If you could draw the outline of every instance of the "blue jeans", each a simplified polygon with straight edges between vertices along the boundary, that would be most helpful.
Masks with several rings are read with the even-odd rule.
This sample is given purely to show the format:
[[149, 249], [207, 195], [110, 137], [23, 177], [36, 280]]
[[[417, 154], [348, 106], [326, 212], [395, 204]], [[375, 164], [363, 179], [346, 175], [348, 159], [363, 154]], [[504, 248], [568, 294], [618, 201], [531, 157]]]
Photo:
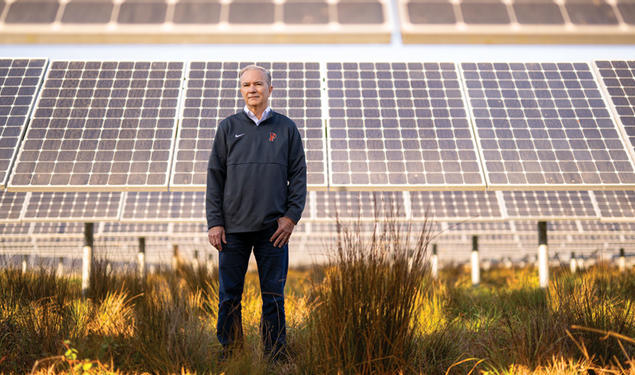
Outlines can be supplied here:
[[262, 311], [260, 329], [265, 354], [274, 353], [282, 348], [286, 343], [286, 328], [284, 304], [284, 290], [288, 268], [288, 245], [277, 249], [269, 239], [278, 227], [275, 222], [271, 227], [260, 231], [241, 233], [226, 233], [227, 242], [219, 253], [219, 308], [217, 326], [217, 338], [223, 346], [242, 346], [243, 335], [241, 309], [241, 301], [249, 258], [253, 247], [258, 269], [262, 299]]

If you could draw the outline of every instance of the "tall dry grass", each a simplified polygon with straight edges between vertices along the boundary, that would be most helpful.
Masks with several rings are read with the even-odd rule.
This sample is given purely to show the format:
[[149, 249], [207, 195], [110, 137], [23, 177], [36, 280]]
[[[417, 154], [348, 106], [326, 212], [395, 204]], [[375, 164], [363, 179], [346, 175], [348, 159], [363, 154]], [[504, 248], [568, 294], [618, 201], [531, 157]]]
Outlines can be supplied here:
[[[552, 269], [552, 284], [547, 291], [540, 290], [535, 268], [494, 268], [484, 273], [480, 286], [471, 287], [469, 273], [459, 267], [443, 269], [437, 281], [428, 278], [425, 260], [426, 231], [419, 228], [415, 235], [395, 223], [378, 224], [375, 237], [362, 238], [358, 226], [340, 227], [340, 242], [329, 265], [302, 271], [289, 271], [286, 307], [291, 361], [283, 364], [270, 364], [262, 357], [258, 329], [261, 303], [256, 273], [248, 273], [243, 302], [246, 343], [244, 351], [223, 365], [217, 361], [218, 344], [215, 335], [217, 299], [217, 273], [183, 264], [176, 270], [163, 270], [140, 280], [132, 270], [114, 272], [98, 261], [89, 298], [82, 298], [79, 279], [57, 278], [52, 270], [35, 269], [25, 273], [9, 268], [0, 269], [0, 374], [28, 374], [37, 361], [36, 373], [78, 373], [73, 366], [89, 366], [91, 374], [113, 370], [119, 373], [279, 374], [452, 374], [633, 374], [635, 370], [635, 326], [633, 308], [635, 277], [633, 270], [621, 274], [614, 268], [600, 266], [572, 275], [566, 270]], [[64, 340], [76, 351], [69, 351]]]
[[417, 333], [416, 322], [419, 311], [416, 302], [427, 288], [428, 267], [426, 257], [430, 236], [429, 225], [425, 224], [416, 234], [411, 227], [402, 228], [396, 220], [389, 218], [383, 222], [376, 224], [374, 233], [368, 239], [362, 232], [360, 222], [345, 227], [338, 221], [337, 244], [327, 265], [324, 281], [314, 288], [314, 307], [307, 323], [310, 341], [305, 348], [306, 366], [318, 373], [368, 374], [391, 373], [413, 370], [410, 365], [410, 357], [416, 353], [415, 345]]

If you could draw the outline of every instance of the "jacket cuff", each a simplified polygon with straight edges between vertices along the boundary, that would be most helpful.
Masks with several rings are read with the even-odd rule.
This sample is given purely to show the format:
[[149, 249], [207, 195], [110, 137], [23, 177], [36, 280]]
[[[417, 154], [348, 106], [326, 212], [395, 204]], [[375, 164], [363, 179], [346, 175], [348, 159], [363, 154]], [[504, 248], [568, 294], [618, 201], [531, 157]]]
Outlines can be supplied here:
[[212, 227], [219, 226], [223, 226], [224, 228], [224, 222], [220, 220], [216, 220], [218, 221], [208, 221], [208, 232]]
[[287, 211], [283, 216], [287, 217], [290, 219], [297, 225], [300, 219], [300, 215], [294, 213], [290, 211]]

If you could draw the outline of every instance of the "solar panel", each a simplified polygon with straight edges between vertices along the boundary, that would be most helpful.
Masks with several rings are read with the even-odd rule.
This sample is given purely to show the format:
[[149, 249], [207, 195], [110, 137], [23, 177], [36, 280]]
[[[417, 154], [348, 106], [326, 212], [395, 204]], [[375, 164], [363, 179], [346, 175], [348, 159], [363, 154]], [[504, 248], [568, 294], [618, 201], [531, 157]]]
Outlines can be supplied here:
[[464, 222], [446, 222], [444, 225], [445, 228], [444, 231], [453, 232], [463, 232], [467, 234], [474, 235], [486, 233], [495, 233], [499, 232], [510, 233], [512, 232], [509, 222], [487, 222], [469, 221]]
[[329, 192], [315, 191], [315, 219], [328, 220], [333, 220], [337, 217], [344, 220], [354, 219], [369, 220], [379, 219], [387, 217], [402, 218], [405, 211], [403, 192], [373, 192], [363, 191], [359, 192], [351, 191], [333, 191]]
[[98, 190], [166, 190], [174, 135], [177, 106], [181, 86], [183, 62], [103, 61], [53, 61], [49, 69], [9, 183], [13, 190], [49, 191], [63, 189], [67, 191]]
[[138, 222], [153, 222], [188, 221], [201, 222], [205, 221], [205, 192], [127, 192], [122, 208], [121, 221]]
[[516, 186], [530, 187], [578, 186], [586, 189], [592, 186], [614, 187], [635, 185], [634, 167], [608, 111], [587, 63], [463, 63], [462, 67], [487, 179], [489, 186], [494, 188]]
[[550, 219], [569, 219], [573, 218], [584, 219], [598, 218], [588, 191], [503, 191], [502, 193], [508, 218], [513, 219], [520, 219], [532, 217], [543, 220]]
[[[390, 41], [391, 24], [389, 12], [390, 2], [385, 0], [342, 0], [335, 2], [323, 0], [302, 1], [298, 0], [275, 1], [271, 0], [232, 0], [228, 1], [212, 0], [178, 0], [174, 1], [152, 0], [18, 0], [8, 2], [1, 26], [4, 32], [0, 34], [1, 39], [16, 43], [53, 42], [196, 43], [272, 43], [276, 42], [297, 43], [386, 43]], [[259, 28], [257, 33], [252, 32], [253, 28]], [[248, 17], [254, 13], [259, 17]]]
[[0, 238], [5, 239], [9, 237], [28, 235], [31, 227], [31, 223], [2, 222], [0, 225]]
[[484, 187], [484, 182], [464, 104], [461, 88], [454, 63], [327, 63], [327, 77], [329, 108], [328, 133], [329, 143], [329, 169], [330, 185], [337, 187], [376, 189], [419, 189]]
[[100, 227], [99, 235], [120, 236], [165, 236], [169, 231], [169, 224], [165, 223], [136, 223], [114, 222], [105, 222], [101, 228]]
[[459, 220], [463, 219], [470, 220], [489, 220], [502, 218], [502, 216], [495, 192], [473, 191], [413, 191], [409, 193], [411, 205], [411, 215], [413, 219], [423, 219], [427, 217], [436, 220]]
[[[612, 104], [623, 127], [625, 134], [634, 150], [635, 150], [635, 61], [596, 61], [596, 66], [602, 79], [602, 81], [611, 99]], [[633, 7], [633, 14], [635, 14], [635, 7]]]
[[38, 91], [46, 64], [46, 59], [0, 59], [0, 189], [5, 189], [11, 166], [17, 153], [17, 148], [27, 123], [30, 111]]
[[[579, 221], [569, 220], [558, 220], [556, 221], [547, 221], [547, 227], [548, 233], [555, 232], [578, 233], [580, 232], [580, 228], [578, 225]], [[515, 231], [517, 233], [538, 233], [537, 221], [517, 220], [519, 221], [514, 221]]]
[[[221, 120], [243, 109], [244, 102], [239, 91], [238, 76], [240, 69], [251, 63], [243, 62], [192, 62], [189, 66], [181, 123], [176, 146], [176, 154], [170, 186], [171, 190], [205, 190], [207, 165], [216, 129]], [[320, 63], [306, 62], [291, 63], [281, 62], [259, 62], [258, 64], [270, 70], [274, 89], [270, 101], [272, 109], [289, 117], [296, 123], [303, 141], [307, 165], [307, 183], [309, 188], [326, 187], [326, 157], [320, 85]]]
[[635, 190], [631, 190], [627, 191], [592, 191], [599, 208], [601, 219], [610, 221], [619, 220], [628, 220], [633, 221], [635, 218]]
[[629, 0], [619, 0], [616, 7], [612, 1], [546, 0], [410, 0], [399, 0], [400, 27], [404, 43], [515, 43], [596, 43], [600, 44], [613, 43], [630, 43], [635, 33], [635, 9]]
[[34, 222], [32, 225], [32, 236], [49, 238], [52, 236], [64, 236], [79, 237], [83, 238], [84, 228], [84, 224], [80, 222]]
[[122, 193], [116, 192], [34, 192], [29, 193], [21, 219], [24, 221], [49, 221], [62, 222], [76, 221], [89, 222], [118, 220]]
[[18, 221], [20, 219], [20, 215], [24, 205], [27, 193], [21, 192], [16, 192], [0, 191], [0, 222], [4, 222], [9, 223]]
[[586, 233], [591, 232], [635, 232], [634, 228], [629, 228], [629, 223], [621, 223], [598, 221], [581, 221], [580, 223], [582, 231]]

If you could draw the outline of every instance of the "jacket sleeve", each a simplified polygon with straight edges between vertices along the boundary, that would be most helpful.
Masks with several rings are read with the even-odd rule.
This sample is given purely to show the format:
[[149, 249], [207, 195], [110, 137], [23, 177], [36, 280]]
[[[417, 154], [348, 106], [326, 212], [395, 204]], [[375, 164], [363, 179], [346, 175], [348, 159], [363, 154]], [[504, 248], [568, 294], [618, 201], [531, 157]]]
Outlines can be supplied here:
[[207, 175], [206, 202], [206, 213], [208, 230], [215, 226], [224, 226], [223, 201], [223, 197], [226, 178], [226, 161], [227, 153], [225, 127], [222, 121], [217, 129], [213, 145], [208, 164]]
[[305, 155], [300, 135], [296, 126], [293, 126], [289, 143], [289, 148], [288, 169], [287, 174], [288, 176], [287, 209], [284, 215], [292, 220], [297, 224], [301, 217], [305, 204], [307, 189], [306, 185], [307, 183], [306, 166]]

